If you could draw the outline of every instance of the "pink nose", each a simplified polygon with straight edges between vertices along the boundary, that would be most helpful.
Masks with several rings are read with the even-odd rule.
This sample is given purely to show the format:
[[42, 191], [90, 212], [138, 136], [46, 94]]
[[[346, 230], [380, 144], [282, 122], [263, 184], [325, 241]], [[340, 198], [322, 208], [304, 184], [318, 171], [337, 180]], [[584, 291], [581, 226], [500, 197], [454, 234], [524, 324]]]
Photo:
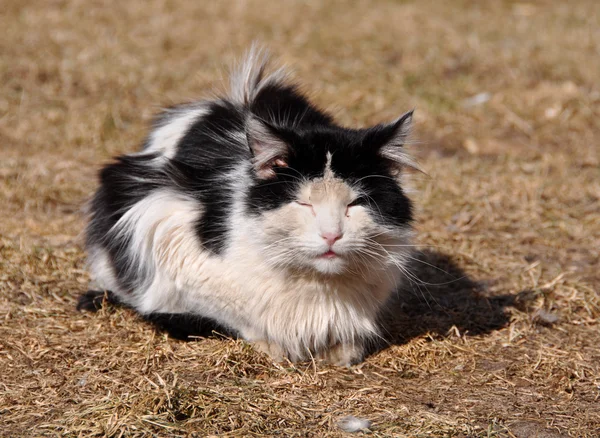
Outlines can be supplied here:
[[344, 235], [340, 232], [324, 232], [320, 234], [322, 238], [326, 241], [328, 245], [332, 245]]

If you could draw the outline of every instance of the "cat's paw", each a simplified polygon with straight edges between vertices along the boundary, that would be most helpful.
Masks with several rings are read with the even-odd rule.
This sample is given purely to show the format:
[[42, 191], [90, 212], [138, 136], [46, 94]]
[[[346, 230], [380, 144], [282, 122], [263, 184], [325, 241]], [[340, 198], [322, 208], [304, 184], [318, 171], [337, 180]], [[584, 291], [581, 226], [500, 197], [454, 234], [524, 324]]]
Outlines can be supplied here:
[[274, 361], [279, 362], [283, 362], [287, 360], [288, 356], [284, 349], [281, 348], [278, 344], [264, 340], [261, 340], [252, 342], [252, 344], [256, 350], [263, 352], [270, 356]]
[[86, 310], [84, 311], [96, 312], [102, 308], [104, 303], [116, 305], [121, 304], [113, 292], [108, 291], [94, 290], [89, 290], [83, 294], [79, 297], [78, 302], [76, 308], [79, 311]]
[[347, 367], [361, 362], [364, 357], [364, 349], [362, 345], [358, 344], [345, 344], [342, 343], [334, 345], [328, 349], [320, 352], [314, 357], [336, 366], [343, 366]]

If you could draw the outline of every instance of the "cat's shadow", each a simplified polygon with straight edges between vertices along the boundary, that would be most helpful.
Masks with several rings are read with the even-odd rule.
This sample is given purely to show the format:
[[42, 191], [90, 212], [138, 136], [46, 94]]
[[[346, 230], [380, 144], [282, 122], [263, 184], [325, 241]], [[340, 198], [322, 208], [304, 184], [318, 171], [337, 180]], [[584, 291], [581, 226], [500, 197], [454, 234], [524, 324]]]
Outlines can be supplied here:
[[525, 293], [513, 295], [493, 295], [488, 292], [488, 286], [485, 282], [473, 280], [455, 263], [445, 254], [430, 250], [415, 252], [407, 270], [411, 273], [411, 279], [407, 280], [385, 309], [380, 322], [385, 341], [372, 346], [369, 353], [373, 354], [392, 345], [402, 345], [417, 337], [427, 334], [438, 336], [462, 336], [486, 334], [506, 326], [510, 323], [509, 307], [525, 308], [532, 298]]

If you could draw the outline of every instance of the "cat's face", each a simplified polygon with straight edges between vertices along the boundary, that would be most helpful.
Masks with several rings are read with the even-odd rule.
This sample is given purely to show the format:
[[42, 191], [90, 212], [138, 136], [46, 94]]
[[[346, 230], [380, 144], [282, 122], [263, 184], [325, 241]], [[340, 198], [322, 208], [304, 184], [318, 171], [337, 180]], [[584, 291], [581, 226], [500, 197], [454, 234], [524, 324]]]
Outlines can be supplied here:
[[357, 186], [354, 187], [340, 178], [331, 175], [304, 181], [298, 185], [295, 199], [274, 210], [267, 211], [262, 214], [263, 227], [262, 229], [266, 252], [270, 261], [277, 265], [300, 268], [309, 268], [326, 274], [339, 274], [359, 270], [360, 266], [383, 262], [382, 258], [386, 256], [385, 243], [399, 241], [400, 234], [394, 233], [394, 229], [378, 223], [374, 220], [373, 212], [366, 204], [364, 190]]
[[391, 147], [399, 147], [396, 137], [401, 126], [378, 127], [370, 130], [356, 130], [334, 129], [298, 132], [286, 131], [253, 133], [263, 141], [255, 150], [265, 145], [270, 148], [268, 160], [260, 161], [260, 156], [255, 160], [257, 179], [248, 196], [247, 209], [260, 223], [255, 236], [259, 241], [267, 260], [274, 266], [313, 271], [332, 275], [352, 273], [360, 275], [364, 269], [386, 269], [408, 241], [411, 217], [411, 206], [399, 183], [402, 164], [385, 155], [385, 148], [395, 141]]

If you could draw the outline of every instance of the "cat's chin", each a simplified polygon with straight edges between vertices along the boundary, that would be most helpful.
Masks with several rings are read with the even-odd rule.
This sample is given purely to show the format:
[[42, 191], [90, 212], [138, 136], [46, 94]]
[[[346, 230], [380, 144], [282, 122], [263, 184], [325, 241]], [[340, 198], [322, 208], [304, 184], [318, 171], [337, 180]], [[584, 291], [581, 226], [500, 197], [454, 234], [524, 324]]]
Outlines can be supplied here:
[[347, 261], [342, 258], [343, 257], [336, 256], [332, 257], [318, 257], [312, 261], [312, 267], [318, 272], [323, 274], [334, 275], [338, 275], [347, 272]]

